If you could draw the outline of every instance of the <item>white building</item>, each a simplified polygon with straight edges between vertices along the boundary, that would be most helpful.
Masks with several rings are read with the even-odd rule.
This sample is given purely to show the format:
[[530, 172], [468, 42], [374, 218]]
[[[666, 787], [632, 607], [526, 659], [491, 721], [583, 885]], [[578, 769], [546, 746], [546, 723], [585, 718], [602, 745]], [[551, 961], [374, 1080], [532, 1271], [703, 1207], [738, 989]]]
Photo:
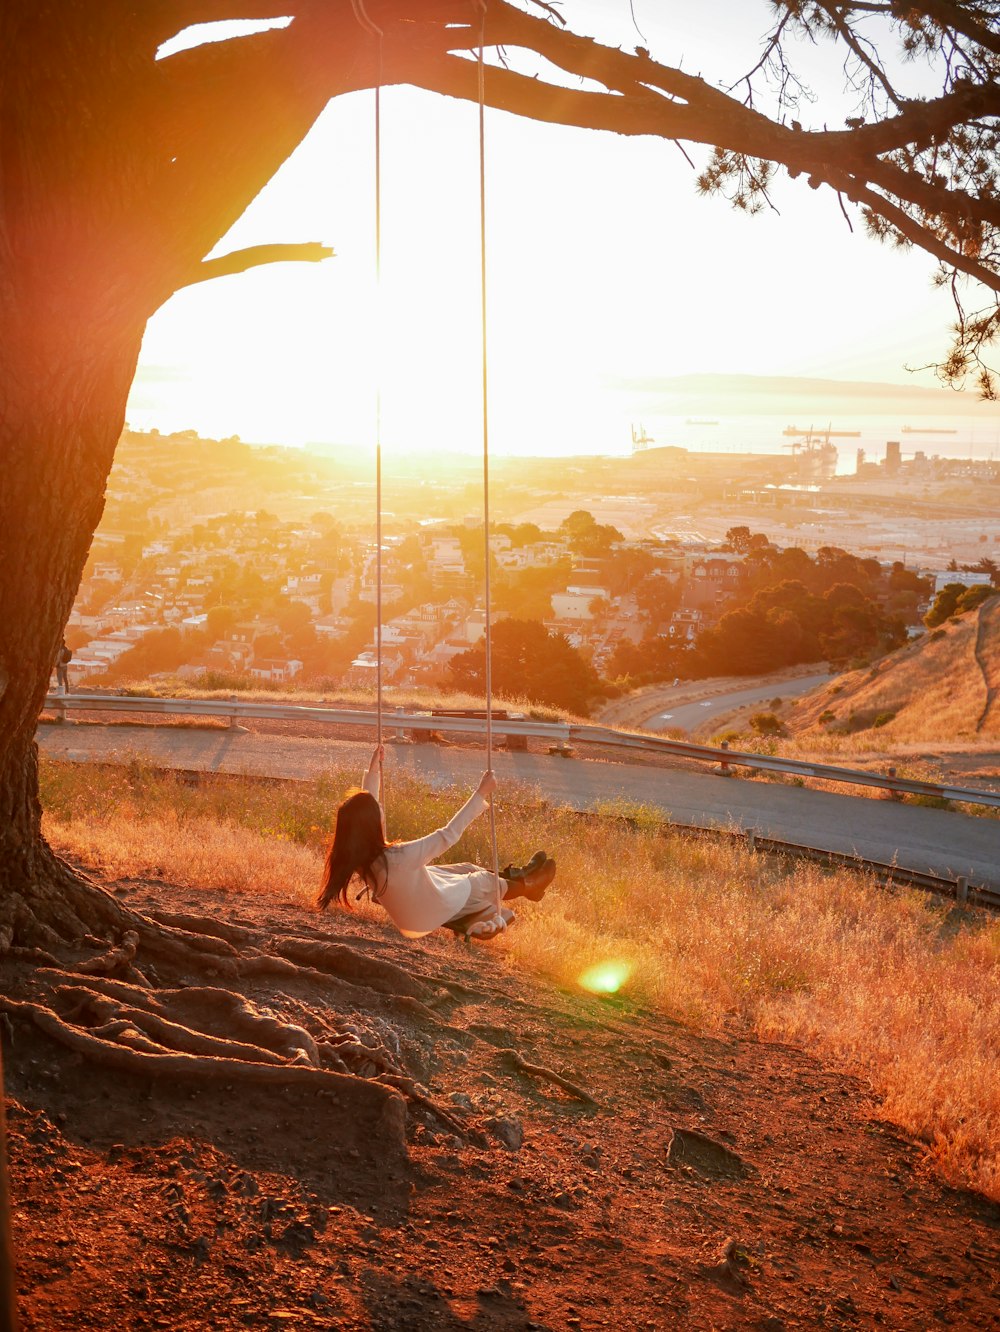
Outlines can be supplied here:
[[607, 589], [600, 587], [588, 587], [572, 584], [563, 592], [553, 594], [551, 600], [554, 618], [570, 620], [587, 620], [593, 618], [593, 606], [595, 602], [606, 601], [610, 597]]
[[296, 659], [263, 659], [252, 666], [249, 672], [252, 678], [275, 683], [284, 683], [289, 681], [299, 674], [303, 668], [303, 663]]
[[443, 535], [432, 537], [427, 558], [428, 563], [437, 573], [465, 575], [466, 568], [461, 544], [457, 537]]
[[939, 593], [948, 583], [957, 583], [967, 587], [986, 585], [990, 585], [992, 581], [991, 575], [984, 572], [956, 571], [943, 571], [935, 574], [934, 592]]

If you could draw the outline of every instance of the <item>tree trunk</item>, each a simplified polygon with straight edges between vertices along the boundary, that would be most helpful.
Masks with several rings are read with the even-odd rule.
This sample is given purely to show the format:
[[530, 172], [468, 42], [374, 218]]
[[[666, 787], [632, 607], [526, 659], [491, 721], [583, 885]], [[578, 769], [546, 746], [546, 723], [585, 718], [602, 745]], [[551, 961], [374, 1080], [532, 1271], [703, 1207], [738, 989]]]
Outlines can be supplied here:
[[124, 421], [125, 406], [141, 343], [143, 324], [139, 318], [109, 339], [107, 325], [89, 331], [84, 323], [53, 318], [54, 334], [40, 327], [37, 302], [18, 303], [32, 312], [21, 329], [6, 328], [4, 370], [0, 395], [0, 529], [6, 544], [6, 558], [0, 565], [0, 953], [12, 943], [37, 944], [51, 939], [50, 928], [63, 938], [79, 932], [79, 921], [64, 899], [71, 877], [42, 839], [35, 729], [63, 631], [75, 598], [94, 531], [103, 511], [106, 483]]

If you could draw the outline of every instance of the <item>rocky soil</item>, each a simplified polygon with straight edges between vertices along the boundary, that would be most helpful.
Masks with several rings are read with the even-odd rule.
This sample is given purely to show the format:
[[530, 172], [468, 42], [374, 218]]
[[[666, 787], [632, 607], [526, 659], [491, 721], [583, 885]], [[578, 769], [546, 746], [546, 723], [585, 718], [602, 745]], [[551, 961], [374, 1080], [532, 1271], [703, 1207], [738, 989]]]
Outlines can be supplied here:
[[[512, 968], [499, 947], [469, 947], [444, 933], [417, 944], [339, 913], [319, 918], [293, 903], [196, 894], [161, 883], [125, 882], [108, 886], [136, 908], [217, 918], [243, 930], [246, 946], [287, 957], [311, 951], [312, 967], [231, 979], [148, 964], [143, 975], [154, 990], [238, 989], [247, 1011], [311, 1035], [325, 1053], [322, 1071], [289, 1059], [287, 1081], [256, 1084], [237, 1077], [118, 1069], [56, 1039], [15, 1006], [1, 1017], [21, 1323], [27, 1332], [95, 1328], [318, 1328], [392, 1330], [590, 1329], [995, 1328], [1000, 1320], [1000, 1207], [940, 1183], [917, 1147], [880, 1119], [865, 1087], [792, 1048], [729, 1035], [702, 1037], [630, 1002], [553, 989]], [[66, 955], [55, 970], [21, 958], [0, 961], [0, 996], [46, 1006], [70, 987], [124, 984], [80, 975], [79, 960]], [[83, 1022], [84, 1007], [64, 1007], [65, 1022]]]

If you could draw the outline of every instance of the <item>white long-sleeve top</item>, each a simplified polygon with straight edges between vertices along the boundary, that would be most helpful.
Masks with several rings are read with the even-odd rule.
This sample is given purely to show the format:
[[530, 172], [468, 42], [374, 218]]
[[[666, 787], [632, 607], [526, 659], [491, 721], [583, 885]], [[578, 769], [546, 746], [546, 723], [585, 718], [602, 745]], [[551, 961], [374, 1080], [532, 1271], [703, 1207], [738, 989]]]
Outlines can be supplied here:
[[[456, 866], [429, 864], [455, 844], [472, 821], [487, 809], [488, 801], [477, 790], [453, 816], [447, 824], [426, 836], [412, 841], [388, 845], [385, 852], [386, 870], [385, 883], [379, 883], [374, 898], [386, 911], [404, 936], [411, 938], [421, 937], [461, 914], [471, 895], [477, 876], [485, 875], [493, 882], [491, 871], [468, 865]], [[378, 800], [378, 774], [369, 770], [364, 779], [364, 788]]]

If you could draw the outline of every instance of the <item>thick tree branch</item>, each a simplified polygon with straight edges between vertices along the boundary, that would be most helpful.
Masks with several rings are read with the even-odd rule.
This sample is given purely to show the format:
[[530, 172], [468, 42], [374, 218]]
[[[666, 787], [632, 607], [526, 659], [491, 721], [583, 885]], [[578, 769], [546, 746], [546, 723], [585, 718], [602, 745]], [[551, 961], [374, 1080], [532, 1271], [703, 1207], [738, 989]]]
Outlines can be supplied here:
[[[486, 94], [489, 105], [545, 122], [710, 145], [729, 153], [773, 163], [841, 190], [844, 179], [870, 184], [900, 200], [900, 206], [941, 218], [941, 227], [908, 220], [930, 252], [967, 272], [988, 272], [942, 240], [950, 229], [959, 235], [971, 224], [1000, 225], [1000, 208], [989, 193], [947, 187], [886, 158], [890, 153], [917, 151], [982, 118], [1000, 116], [1000, 89], [995, 82], [963, 82], [929, 101], [900, 101], [898, 114], [843, 130], [804, 130], [778, 123], [700, 78], [652, 60], [644, 50], [632, 55], [567, 31], [504, 0], [490, 0], [485, 37], [490, 47], [519, 48], [535, 53], [591, 87], [563, 87], [498, 66], [487, 69]], [[164, 241], [176, 246], [170, 289], [190, 282], [198, 258], [211, 248], [298, 143], [331, 97], [375, 83], [379, 51], [375, 39], [359, 25], [349, 4], [298, 0], [292, 24], [229, 43], [200, 47], [163, 62], [161, 135], [170, 153], [163, 170]], [[417, 7], [411, 0], [367, 0], [367, 12], [384, 32], [381, 67], [384, 84], [406, 84], [472, 101], [478, 92], [475, 64], [465, 55], [479, 43], [477, 19], [469, 0], [437, 0]], [[874, 12], [878, 5], [821, 5], [844, 35], [851, 12]], [[881, 71], [854, 42], [852, 48], [874, 74]], [[209, 13], [225, 9], [207, 0]], [[886, 95], [900, 99], [886, 80]], [[931, 8], [951, 8], [939, 0]]]
[[221, 277], [245, 272], [252, 268], [280, 262], [318, 262], [335, 256], [333, 248], [317, 242], [302, 243], [280, 243], [250, 247], [205, 260], [198, 267], [185, 285], [191, 285]]
[[902, 209], [867, 186], [852, 182], [839, 187], [854, 201], [866, 205], [890, 224], [907, 240], [931, 254], [947, 266], [958, 270], [974, 278], [993, 291], [1000, 292], [1000, 275], [945, 243], [929, 229], [918, 222]]

